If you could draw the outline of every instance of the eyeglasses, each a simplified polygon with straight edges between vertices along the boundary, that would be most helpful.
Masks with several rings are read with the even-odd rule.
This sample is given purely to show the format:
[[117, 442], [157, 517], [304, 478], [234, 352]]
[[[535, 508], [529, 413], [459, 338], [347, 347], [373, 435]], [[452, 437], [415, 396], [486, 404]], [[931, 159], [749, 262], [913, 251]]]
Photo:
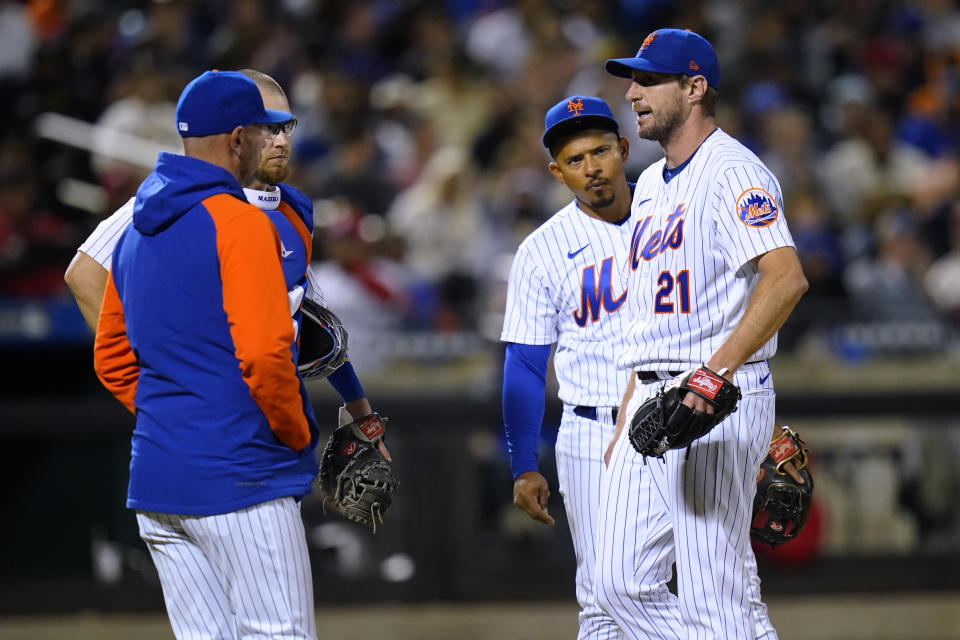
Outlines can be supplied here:
[[290, 137], [298, 124], [298, 120], [295, 118], [281, 123], [261, 123], [258, 125], [269, 132], [271, 136], [277, 136], [282, 131], [286, 136]]

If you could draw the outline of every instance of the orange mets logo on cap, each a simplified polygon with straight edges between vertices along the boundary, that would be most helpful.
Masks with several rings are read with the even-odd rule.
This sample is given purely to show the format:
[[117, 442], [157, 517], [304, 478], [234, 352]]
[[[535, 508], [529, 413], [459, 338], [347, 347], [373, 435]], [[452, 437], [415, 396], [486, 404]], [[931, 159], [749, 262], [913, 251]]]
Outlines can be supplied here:
[[657, 35], [656, 31], [649, 34], [642, 43], [640, 49], [641, 54], [646, 48], [652, 44], [654, 40]]
[[582, 98], [578, 98], [576, 101], [568, 100], [567, 105], [567, 109], [571, 114], [576, 115], [580, 114], [584, 107], [583, 103]]
[[779, 214], [779, 209], [773, 196], [761, 188], [752, 188], [743, 192], [738, 198], [736, 208], [738, 216], [743, 223], [752, 227], [759, 228], [768, 226], [776, 220]]

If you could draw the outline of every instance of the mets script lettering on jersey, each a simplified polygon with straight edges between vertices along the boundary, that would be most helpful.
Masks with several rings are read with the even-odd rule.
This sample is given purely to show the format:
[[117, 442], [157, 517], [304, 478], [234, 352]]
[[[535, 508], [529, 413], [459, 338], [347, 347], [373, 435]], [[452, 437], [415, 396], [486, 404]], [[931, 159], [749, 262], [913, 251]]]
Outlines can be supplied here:
[[588, 319], [595, 323], [599, 318], [601, 306], [610, 314], [618, 310], [626, 298], [627, 289], [615, 300], [612, 289], [612, 271], [613, 257], [608, 257], [603, 260], [599, 280], [595, 276], [595, 264], [584, 268], [582, 278], [580, 308], [574, 312], [574, 320], [579, 327], [586, 327]]
[[639, 265], [640, 257], [647, 261], [651, 260], [668, 248], [677, 249], [681, 246], [683, 239], [683, 217], [686, 212], [685, 204], [681, 202], [667, 218], [664, 229], [655, 231], [651, 234], [638, 255], [640, 244], [652, 217], [648, 216], [636, 223], [631, 241], [630, 249], [631, 261], [631, 269], [636, 270]]

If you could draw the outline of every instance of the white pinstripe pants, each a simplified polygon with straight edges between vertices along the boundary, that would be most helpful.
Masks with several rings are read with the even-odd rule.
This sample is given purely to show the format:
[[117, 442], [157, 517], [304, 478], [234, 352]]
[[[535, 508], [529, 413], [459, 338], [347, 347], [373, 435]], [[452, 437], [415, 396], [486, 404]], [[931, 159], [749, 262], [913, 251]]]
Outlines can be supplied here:
[[312, 578], [299, 502], [287, 496], [241, 510], [213, 516], [186, 516], [137, 511], [141, 537], [147, 545], [160, 577], [169, 619], [177, 640], [222, 640], [257, 639], [316, 640], [316, 628]]
[[[597, 589], [599, 605], [616, 620], [627, 638], [705, 640], [777, 639], [761, 599], [755, 559], [750, 543], [749, 528], [757, 469], [768, 449], [774, 421], [774, 395], [771, 384], [757, 385], [757, 369], [770, 373], [765, 364], [738, 370], [736, 382], [745, 394], [734, 413], [704, 437], [694, 442], [689, 450], [668, 450], [664, 460], [648, 458], [646, 464], [631, 446], [624, 427], [603, 478], [598, 532]], [[627, 424], [639, 405], [659, 389], [659, 382], [640, 384], [627, 406]], [[666, 589], [674, 559], [677, 565], [678, 598]]]
[[596, 421], [575, 414], [571, 406], [565, 405], [555, 449], [560, 494], [563, 500], [577, 561], [576, 582], [577, 601], [580, 607], [578, 640], [620, 640], [622, 636], [614, 620], [598, 606], [594, 589], [597, 522], [600, 502], [600, 479], [603, 469], [603, 452], [613, 433], [614, 425], [609, 408], [605, 409]]

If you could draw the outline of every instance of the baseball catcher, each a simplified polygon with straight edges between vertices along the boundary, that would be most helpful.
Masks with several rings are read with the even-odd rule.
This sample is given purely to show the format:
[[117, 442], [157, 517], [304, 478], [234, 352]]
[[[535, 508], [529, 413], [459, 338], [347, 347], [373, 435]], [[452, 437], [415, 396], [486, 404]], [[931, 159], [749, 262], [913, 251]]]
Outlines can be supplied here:
[[761, 466], [757, 479], [757, 492], [754, 499], [751, 537], [755, 540], [776, 546], [792, 539], [799, 534], [806, 522], [810, 509], [814, 484], [807, 464], [808, 460], [807, 451], [799, 435], [788, 427], [783, 426], [779, 437], [771, 443], [769, 452]]
[[347, 348], [347, 332], [340, 320], [333, 312], [308, 298], [304, 298], [302, 309], [303, 322], [301, 327], [298, 368], [303, 379], [327, 377], [343, 364], [346, 358]]
[[[717, 424], [736, 410], [736, 405], [741, 396], [739, 388], [702, 364], [674, 378], [638, 408], [630, 423], [629, 438], [634, 449], [642, 455], [662, 458], [668, 449], [682, 449], [706, 434]], [[683, 401], [689, 391], [704, 399], [714, 408], [714, 413], [701, 412], [684, 405]]]
[[314, 483], [314, 487], [326, 507], [376, 532], [377, 525], [383, 523], [383, 518], [390, 506], [398, 483], [390, 464], [381, 451], [380, 445], [384, 438], [384, 425], [386, 419], [375, 413], [353, 420], [351, 415], [341, 406], [338, 426], [328, 440], [320, 458], [319, 473]]

